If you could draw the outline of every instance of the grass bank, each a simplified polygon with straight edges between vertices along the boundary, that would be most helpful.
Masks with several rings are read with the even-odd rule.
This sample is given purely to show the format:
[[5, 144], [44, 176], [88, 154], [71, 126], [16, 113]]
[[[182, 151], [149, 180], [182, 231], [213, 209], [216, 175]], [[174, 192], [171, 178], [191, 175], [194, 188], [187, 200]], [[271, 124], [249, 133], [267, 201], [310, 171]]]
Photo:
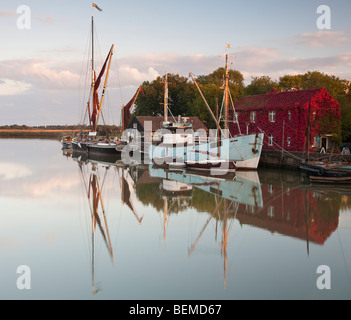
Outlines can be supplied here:
[[73, 135], [80, 131], [78, 130], [62, 130], [56, 129], [58, 130], [50, 129], [46, 130], [40, 129], [0, 129], [0, 138], [8, 138], [31, 139], [45, 139], [60, 140], [63, 136], [68, 135]]

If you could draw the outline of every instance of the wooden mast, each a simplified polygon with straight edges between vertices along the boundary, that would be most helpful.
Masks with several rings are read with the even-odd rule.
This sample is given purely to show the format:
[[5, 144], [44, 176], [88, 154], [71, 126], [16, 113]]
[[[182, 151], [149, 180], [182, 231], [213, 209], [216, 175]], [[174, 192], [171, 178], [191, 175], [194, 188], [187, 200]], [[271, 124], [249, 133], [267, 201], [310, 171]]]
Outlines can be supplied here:
[[310, 139], [310, 116], [311, 104], [309, 101], [308, 114], [307, 126], [306, 135], [306, 144], [305, 142], [306, 150], [306, 162], [309, 162], [309, 155]]
[[168, 122], [168, 75], [166, 72], [165, 77], [165, 87], [164, 92], [165, 90], [164, 97], [164, 121], [165, 123]]
[[[92, 16], [91, 20], [92, 44], [92, 58], [91, 62], [92, 70], [92, 86], [91, 84], [92, 90], [91, 89], [92, 98], [92, 108], [96, 107], [95, 106], [95, 79], [94, 60], [94, 14], [93, 16], [94, 8], [94, 3], [92, 6]], [[90, 115], [89, 116], [90, 118]]]
[[228, 54], [226, 50], [225, 57], [225, 79], [224, 98], [224, 128], [225, 134], [224, 132], [225, 138], [228, 138], [229, 136], [228, 132], [229, 128], [228, 124], [229, 114], [229, 89], [229, 81], [228, 62]]

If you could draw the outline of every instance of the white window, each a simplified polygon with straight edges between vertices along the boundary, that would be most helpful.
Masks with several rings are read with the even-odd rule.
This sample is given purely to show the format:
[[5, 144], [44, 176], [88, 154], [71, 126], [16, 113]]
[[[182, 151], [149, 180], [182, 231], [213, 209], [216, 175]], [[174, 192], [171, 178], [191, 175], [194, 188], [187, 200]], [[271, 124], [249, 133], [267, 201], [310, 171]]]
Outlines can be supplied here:
[[233, 117], [233, 121], [234, 123], [238, 123], [238, 118], [239, 114], [236, 112], [235, 112]]
[[275, 122], [276, 114], [276, 112], [274, 111], [269, 111], [269, 121], [271, 122]]
[[256, 111], [252, 111], [251, 113], [250, 111], [250, 122], [255, 123], [256, 121]]
[[270, 184], [268, 186], [268, 193], [273, 194], [273, 186], [274, 185]]
[[270, 136], [269, 134], [268, 141], [268, 145], [271, 146], [273, 145], [274, 138], [272, 134]]
[[288, 119], [290, 122], [291, 118], [291, 111], [288, 111]]
[[290, 147], [291, 142], [291, 138], [289, 137], [287, 137], [287, 147]]
[[267, 212], [268, 217], [273, 218], [274, 218], [274, 205], [273, 207], [272, 205], [268, 207]]

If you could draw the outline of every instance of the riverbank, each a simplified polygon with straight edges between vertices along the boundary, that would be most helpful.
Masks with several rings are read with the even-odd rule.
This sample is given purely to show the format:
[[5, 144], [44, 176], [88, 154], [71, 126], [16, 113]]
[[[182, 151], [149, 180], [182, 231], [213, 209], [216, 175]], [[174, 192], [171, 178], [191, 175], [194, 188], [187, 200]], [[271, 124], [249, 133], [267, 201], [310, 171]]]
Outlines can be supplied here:
[[42, 129], [0, 129], [0, 138], [9, 138], [32, 139], [49, 139], [60, 140], [63, 136], [68, 135], [73, 135], [80, 131], [81, 130], [75, 129], [77, 130], [47, 129], [48, 130]]
[[[260, 162], [260, 167], [270, 167], [292, 169], [298, 169], [300, 163], [306, 159], [306, 153], [302, 152], [287, 152], [268, 150], [263, 150], [261, 155]], [[328, 161], [328, 160], [333, 161], [351, 162], [351, 155], [320, 153], [311, 152], [309, 155], [309, 160]]]
[[[40, 129], [33, 128], [29, 129], [0, 129], [0, 138], [25, 139], [44, 139], [61, 140], [62, 137], [68, 135], [74, 136], [81, 131], [80, 129]], [[259, 167], [269, 167], [287, 169], [298, 169], [300, 163], [306, 159], [306, 154], [303, 152], [287, 152], [268, 150], [263, 150], [261, 156]], [[351, 164], [351, 155], [311, 153], [309, 155], [310, 159], [324, 161], [328, 160], [350, 162]], [[81, 130], [87, 133], [89, 130]]]
[[[75, 126], [77, 125], [63, 126], [59, 125], [47, 126], [32, 127], [28, 126], [10, 125], [12, 126], [4, 126], [0, 127], [0, 138], [9, 138], [32, 139], [50, 139], [61, 140], [62, 137], [67, 135], [76, 136], [80, 132], [88, 132], [90, 131], [89, 127], [85, 126]], [[120, 133], [120, 127], [112, 125], [105, 125], [102, 127], [98, 126], [98, 132], [102, 135], [115, 135]]]

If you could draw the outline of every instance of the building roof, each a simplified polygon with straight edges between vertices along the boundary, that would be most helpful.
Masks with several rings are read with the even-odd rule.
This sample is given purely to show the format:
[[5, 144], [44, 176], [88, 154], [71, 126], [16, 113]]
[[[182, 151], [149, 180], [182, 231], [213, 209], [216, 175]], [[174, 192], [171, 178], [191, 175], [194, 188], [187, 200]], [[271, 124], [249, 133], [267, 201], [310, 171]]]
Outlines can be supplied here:
[[235, 109], [238, 111], [243, 110], [266, 109], [289, 108], [308, 105], [308, 102], [312, 100], [315, 97], [321, 94], [325, 94], [331, 97], [328, 92], [324, 89], [312, 89], [308, 90], [304, 90], [281, 92], [277, 92], [273, 90], [267, 94], [256, 95], [246, 96], [238, 100], [235, 104]]
[[[159, 129], [160, 129], [164, 120], [163, 116], [156, 117], [158, 116], [136, 116], [134, 121], [137, 120], [143, 128], [145, 120], [146, 121], [151, 121], [152, 123], [152, 131], [154, 132]], [[208, 129], [204, 123], [197, 117], [190, 116], [192, 117], [182, 117], [182, 119], [187, 119], [187, 122], [192, 124], [194, 132], [195, 131], [199, 129], [203, 129], [207, 131], [208, 131]]]

